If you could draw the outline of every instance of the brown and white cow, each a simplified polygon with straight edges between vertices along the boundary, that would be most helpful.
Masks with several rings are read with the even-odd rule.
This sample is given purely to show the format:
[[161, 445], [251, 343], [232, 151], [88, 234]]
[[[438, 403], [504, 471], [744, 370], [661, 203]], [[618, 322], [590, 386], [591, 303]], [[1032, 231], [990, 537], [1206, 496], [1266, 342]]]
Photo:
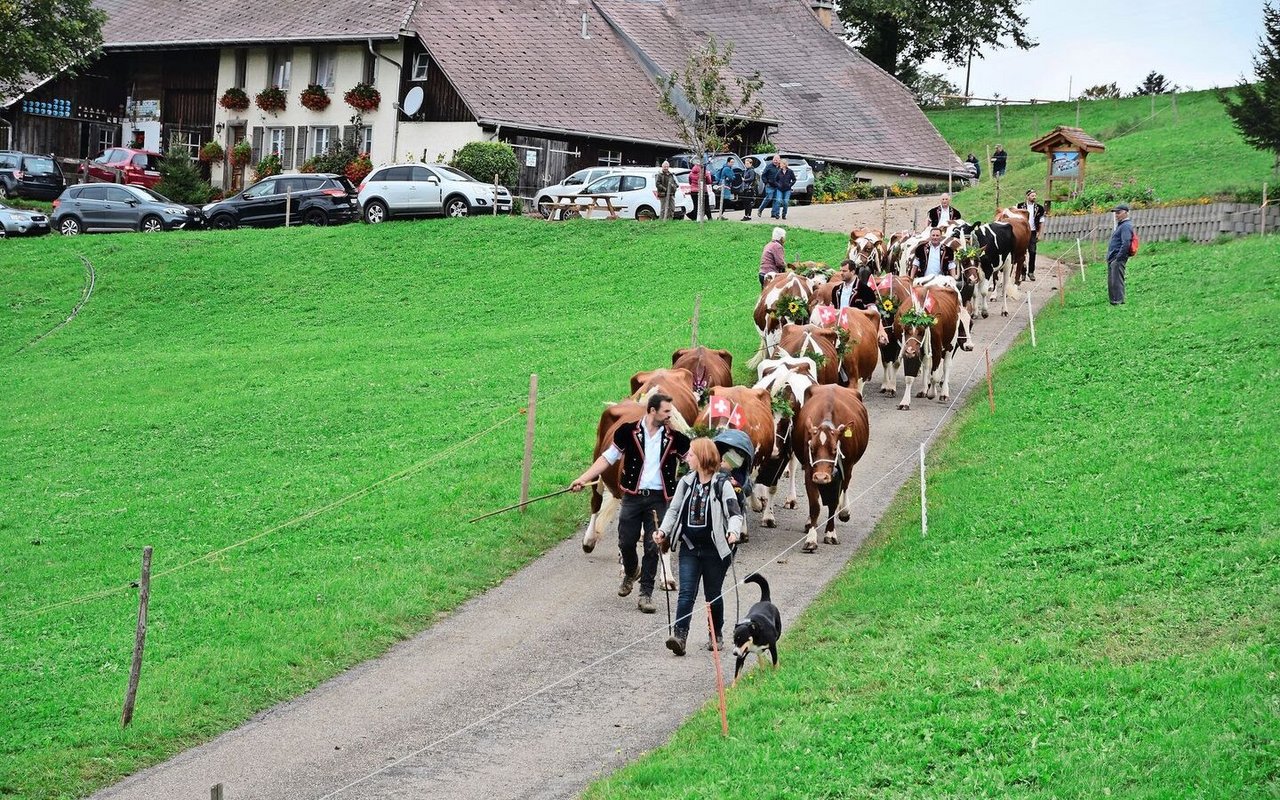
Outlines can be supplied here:
[[819, 383], [830, 384], [838, 383], [840, 364], [836, 348], [836, 337], [834, 329], [812, 324], [798, 325], [790, 322], [782, 330], [778, 348], [779, 355], [786, 355], [794, 357], [814, 357], [815, 364], [821, 360], [816, 377]]
[[854, 390], [836, 386], [814, 385], [808, 389], [798, 414], [792, 440], [793, 453], [804, 471], [806, 491], [809, 503], [809, 515], [803, 552], [816, 552], [819, 516], [825, 510], [827, 514], [823, 539], [824, 544], [839, 544], [835, 529], [837, 514], [842, 522], [851, 517], [846, 495], [854, 466], [865, 452], [869, 437], [868, 415], [861, 399]]
[[847, 258], [852, 264], [855, 270], [864, 267], [869, 267], [874, 274], [883, 273], [888, 254], [888, 244], [885, 239], [883, 232], [876, 229], [860, 228], [851, 231], [849, 247], [847, 251]]
[[[879, 279], [874, 285], [880, 309], [889, 306], [889, 310], [881, 313], [882, 324], [889, 329], [888, 341], [880, 345], [880, 354], [883, 371], [882, 383], [879, 392], [891, 396], [897, 396], [897, 373], [902, 364], [901, 345], [901, 338], [893, 327], [898, 312], [903, 306], [912, 304], [912, 286], [908, 279], [895, 275], [886, 275]], [[890, 299], [892, 303], [885, 303], [886, 298]]]
[[843, 386], [853, 385], [861, 395], [864, 382], [871, 379], [880, 360], [879, 338], [882, 332], [879, 313], [873, 309], [861, 309], [849, 307], [838, 309], [831, 305], [816, 305], [811, 312], [812, 324], [842, 332], [846, 338], [837, 383]]
[[[773, 456], [761, 462], [757, 471], [751, 502], [752, 510], [762, 514], [761, 522], [766, 527], [776, 527], [776, 520], [773, 510], [773, 498], [784, 473], [790, 465], [790, 489], [783, 506], [793, 509], [797, 503], [797, 489], [796, 482], [799, 468], [792, 454], [791, 438], [795, 420], [808, 387], [816, 384], [817, 366], [812, 359], [786, 356], [778, 359], [768, 359], [760, 364], [758, 370], [759, 377], [753, 388], [769, 391], [775, 428], [775, 443]], [[785, 403], [786, 410], [780, 408]]]
[[653, 392], [661, 392], [670, 396], [676, 412], [671, 425], [682, 432], [698, 414], [698, 400], [694, 393], [694, 382], [693, 373], [687, 369], [663, 368], [654, 370], [638, 372], [631, 377], [631, 399], [644, 403]]
[[[911, 300], [895, 317], [894, 330], [901, 343], [905, 390], [898, 410], [909, 410], [914, 380], [925, 369], [925, 386], [914, 396], [932, 399], [936, 396], [944, 403], [950, 400], [949, 378], [952, 356], [958, 344], [958, 336], [960, 304], [956, 292], [950, 288], [913, 287]], [[928, 326], [912, 321], [919, 314], [931, 316], [937, 321]]]
[[732, 365], [732, 354], [726, 350], [714, 350], [701, 346], [676, 350], [672, 355], [672, 367], [687, 369], [693, 374], [693, 391], [700, 404], [711, 388], [718, 386], [733, 386]]
[[782, 329], [786, 321], [778, 316], [776, 311], [778, 302], [785, 295], [796, 296], [805, 301], [806, 305], [810, 303], [814, 289], [810, 281], [792, 271], [789, 271], [772, 276], [762, 290], [753, 313], [753, 317], [761, 342], [759, 348], [747, 365], [753, 369], [764, 359], [775, 357]]

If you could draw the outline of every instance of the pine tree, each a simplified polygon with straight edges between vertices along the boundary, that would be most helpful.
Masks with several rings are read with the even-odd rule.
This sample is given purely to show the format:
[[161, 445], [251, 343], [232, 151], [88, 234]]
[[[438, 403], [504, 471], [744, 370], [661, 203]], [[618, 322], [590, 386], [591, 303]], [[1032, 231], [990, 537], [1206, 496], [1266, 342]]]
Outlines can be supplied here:
[[1135, 88], [1133, 96], [1140, 96], [1157, 95], [1176, 91], [1178, 87], [1175, 85], [1170, 85], [1164, 75], [1153, 70], [1147, 75], [1142, 84]]
[[1264, 34], [1259, 43], [1259, 51], [1252, 61], [1257, 79], [1253, 84], [1243, 82], [1232, 90], [1218, 90], [1218, 97], [1243, 139], [1255, 148], [1275, 153], [1275, 168], [1280, 171], [1280, 11], [1268, 2], [1263, 7]]
[[165, 152], [160, 167], [162, 179], [155, 187], [155, 191], [177, 203], [198, 205], [207, 203], [213, 192], [211, 185], [203, 179], [198, 164], [192, 160], [189, 151], [184, 147], [172, 147]]

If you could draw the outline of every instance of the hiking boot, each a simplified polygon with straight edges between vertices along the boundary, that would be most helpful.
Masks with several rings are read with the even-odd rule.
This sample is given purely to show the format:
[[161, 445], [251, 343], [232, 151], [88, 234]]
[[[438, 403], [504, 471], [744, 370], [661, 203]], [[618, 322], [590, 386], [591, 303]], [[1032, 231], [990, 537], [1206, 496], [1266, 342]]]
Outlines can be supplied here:
[[685, 655], [686, 649], [686, 640], [687, 634], [682, 632], [677, 632], [666, 640], [666, 647], [673, 652], [674, 655], [679, 656]]
[[638, 599], [638, 608], [643, 613], [650, 614], [655, 613], [656, 607], [650, 594], [641, 594]]
[[705, 648], [708, 651], [716, 651], [720, 649], [721, 641], [718, 635], [715, 639], [709, 639]]
[[624, 577], [618, 591], [618, 596], [625, 597], [631, 593], [634, 585], [639, 577], [639, 570]]

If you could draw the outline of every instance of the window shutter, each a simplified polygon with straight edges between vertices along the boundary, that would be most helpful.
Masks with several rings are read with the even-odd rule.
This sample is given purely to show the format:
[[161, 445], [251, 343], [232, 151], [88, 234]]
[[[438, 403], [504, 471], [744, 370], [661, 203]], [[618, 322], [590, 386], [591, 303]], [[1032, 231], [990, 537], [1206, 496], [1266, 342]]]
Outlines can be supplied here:
[[295, 168], [301, 166], [304, 161], [309, 157], [308, 146], [307, 126], [297, 126], [296, 130], [295, 147], [296, 160]]
[[251, 159], [254, 164], [262, 160], [263, 140], [264, 132], [263, 128], [259, 126], [252, 127], [252, 155]]
[[282, 170], [292, 169], [294, 165], [294, 132], [292, 127], [286, 127], [284, 130], [284, 137], [282, 159]]
[[344, 145], [354, 146], [358, 148], [359, 142], [357, 138], [357, 130], [356, 126], [350, 125], [342, 127], [342, 141]]

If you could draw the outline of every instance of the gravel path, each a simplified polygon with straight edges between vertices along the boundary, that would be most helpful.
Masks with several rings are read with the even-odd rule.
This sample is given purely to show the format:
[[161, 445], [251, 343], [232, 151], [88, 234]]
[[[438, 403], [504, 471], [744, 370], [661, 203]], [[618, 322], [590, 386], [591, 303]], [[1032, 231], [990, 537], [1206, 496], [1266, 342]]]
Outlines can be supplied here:
[[[667, 633], [664, 599], [656, 595], [657, 615], [639, 614], [634, 596], [618, 599], [616, 549], [607, 541], [585, 556], [576, 533], [495, 589], [473, 599], [431, 629], [297, 699], [268, 710], [241, 727], [93, 796], [102, 800], [195, 800], [208, 797], [212, 784], [224, 783], [226, 800], [423, 799], [573, 798], [595, 780], [665, 743], [681, 722], [716, 695], [713, 661], [696, 626], [687, 658], [674, 658], [663, 646]], [[866, 394], [871, 428], [870, 447], [853, 472], [854, 519], [836, 526], [842, 543], [805, 556], [798, 551], [803, 534], [801, 511], [780, 510], [778, 529], [761, 529], [749, 514], [752, 536], [737, 557], [739, 579], [757, 567], [769, 580], [788, 627], [857, 550], [900, 487], [915, 472], [917, 447], [950, 419], [948, 405], [918, 397], [909, 413], [896, 411], [896, 400], [876, 393], [879, 375]], [[1027, 323], [1027, 303], [1009, 321], [994, 316], [976, 326], [974, 352], [959, 353], [952, 372], [952, 392], [984, 391], [983, 349], [1000, 356]], [[797, 208], [790, 223], [846, 231], [872, 203]], [[742, 611], [758, 597], [755, 586], [742, 589]], [[780, 668], [796, 657], [783, 636]], [[895, 203], [898, 214], [909, 214], [918, 200]], [[734, 620], [735, 604], [730, 591], [725, 616]], [[1047, 282], [1035, 305], [1050, 298]], [[732, 657], [722, 667], [732, 676]]]

